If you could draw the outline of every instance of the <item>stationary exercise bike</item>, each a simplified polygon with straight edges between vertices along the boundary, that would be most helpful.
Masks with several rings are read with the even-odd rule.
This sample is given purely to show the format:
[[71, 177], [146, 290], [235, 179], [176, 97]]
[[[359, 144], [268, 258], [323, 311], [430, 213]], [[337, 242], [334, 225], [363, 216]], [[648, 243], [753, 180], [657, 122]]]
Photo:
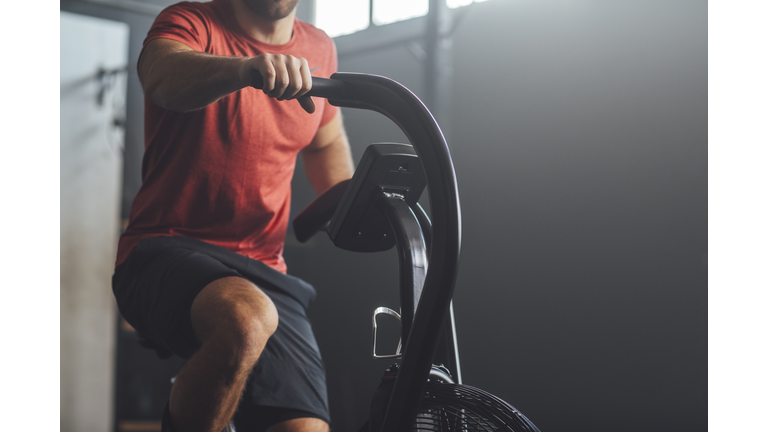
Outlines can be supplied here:
[[[400, 360], [385, 371], [373, 398], [369, 419], [359, 432], [463, 431], [521, 431], [540, 432], [536, 426], [512, 406], [487, 392], [462, 384], [451, 301], [458, 270], [461, 236], [461, 215], [456, 177], [449, 151], [439, 126], [423, 103], [404, 86], [387, 78], [367, 74], [336, 73], [330, 79], [314, 78], [310, 96], [327, 98], [333, 106], [374, 110], [385, 115], [398, 125], [412, 144], [380, 144], [368, 146], [352, 179], [337, 184], [316, 199], [293, 220], [296, 238], [302, 243], [321, 230], [326, 230], [335, 246], [351, 251], [364, 252], [382, 251], [397, 247], [400, 277], [400, 312], [380, 307], [373, 314], [373, 356], [381, 358], [376, 352], [376, 319], [379, 314], [393, 315], [401, 320], [401, 345], [392, 357]], [[418, 202], [425, 186], [429, 194], [431, 220]], [[255, 71], [253, 78], [254, 87], [261, 88], [261, 76]]]

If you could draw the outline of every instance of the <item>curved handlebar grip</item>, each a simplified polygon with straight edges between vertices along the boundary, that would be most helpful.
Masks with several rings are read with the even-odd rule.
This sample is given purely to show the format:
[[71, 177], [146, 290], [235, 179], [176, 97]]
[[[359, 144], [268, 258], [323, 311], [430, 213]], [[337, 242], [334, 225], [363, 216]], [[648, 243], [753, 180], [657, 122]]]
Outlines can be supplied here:
[[[345, 83], [335, 80], [318, 77], [312, 77], [312, 89], [304, 96], [310, 96], [328, 98], [335, 94]], [[263, 78], [258, 70], [253, 70], [251, 74], [251, 86], [257, 89], [262, 89], [264, 84]]]
[[314, 200], [300, 213], [294, 218], [293, 223], [294, 232], [296, 237], [299, 242], [304, 243], [316, 233], [325, 227], [329, 222], [335, 213], [336, 209], [346, 190], [350, 180], [345, 180], [336, 184]]

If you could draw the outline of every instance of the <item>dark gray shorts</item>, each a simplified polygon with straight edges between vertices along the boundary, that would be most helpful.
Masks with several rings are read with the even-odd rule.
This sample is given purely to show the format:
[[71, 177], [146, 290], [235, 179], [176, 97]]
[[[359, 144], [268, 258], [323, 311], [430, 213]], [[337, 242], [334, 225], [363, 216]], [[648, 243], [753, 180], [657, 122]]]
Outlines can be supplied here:
[[317, 417], [330, 423], [324, 365], [306, 311], [316, 295], [314, 288], [300, 279], [281, 273], [262, 263], [231, 251], [192, 238], [173, 236], [140, 240], [127, 259], [116, 268], [112, 283], [119, 310], [127, 322], [131, 324], [142, 338], [185, 359], [189, 357], [200, 347], [191, 327], [190, 309], [195, 296], [208, 284], [223, 277], [236, 276], [250, 280], [269, 296], [278, 310], [279, 322], [277, 330], [269, 340], [250, 376], [237, 416], [249, 406], [263, 408], [272, 407], [297, 411], [296, 417]]

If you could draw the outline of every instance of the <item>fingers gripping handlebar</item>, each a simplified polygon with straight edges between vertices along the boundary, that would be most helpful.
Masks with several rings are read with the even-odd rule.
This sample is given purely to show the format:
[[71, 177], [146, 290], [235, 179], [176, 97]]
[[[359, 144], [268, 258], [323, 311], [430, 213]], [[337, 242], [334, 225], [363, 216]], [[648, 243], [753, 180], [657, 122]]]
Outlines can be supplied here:
[[[305, 96], [310, 96], [326, 98], [330, 98], [339, 92], [343, 86], [344, 83], [331, 79], [316, 77], [312, 77], [312, 87], [310, 91], [305, 94]], [[251, 86], [257, 89], [262, 89], [264, 85], [264, 81], [261, 73], [257, 70], [253, 70], [251, 73]]]

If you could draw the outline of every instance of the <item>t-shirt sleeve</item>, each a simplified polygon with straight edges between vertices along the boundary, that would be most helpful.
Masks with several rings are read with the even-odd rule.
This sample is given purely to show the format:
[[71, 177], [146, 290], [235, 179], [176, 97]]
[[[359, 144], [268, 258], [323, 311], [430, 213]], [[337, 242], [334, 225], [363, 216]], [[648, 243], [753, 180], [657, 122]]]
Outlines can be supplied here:
[[177, 41], [185, 44], [196, 51], [205, 52], [210, 45], [210, 20], [203, 12], [199, 4], [188, 2], [181, 2], [168, 7], [161, 12], [155, 20], [143, 43], [144, 47], [154, 39], [165, 38]]
[[[328, 99], [323, 98], [322, 100], [324, 104], [323, 112], [320, 124], [321, 127], [325, 125], [335, 118], [338, 112], [338, 107], [331, 105], [328, 101]], [[338, 61], [336, 48], [335, 44], [332, 39], [330, 39], [331, 51], [330, 55], [328, 72], [328, 77], [334, 73], [338, 72]]]

